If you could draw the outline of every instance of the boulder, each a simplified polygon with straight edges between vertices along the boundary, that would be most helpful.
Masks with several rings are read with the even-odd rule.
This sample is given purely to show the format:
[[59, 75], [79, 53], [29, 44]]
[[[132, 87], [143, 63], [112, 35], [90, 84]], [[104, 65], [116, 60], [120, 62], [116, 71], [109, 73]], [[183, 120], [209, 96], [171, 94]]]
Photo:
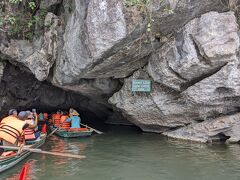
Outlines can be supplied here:
[[[155, 54], [151, 55], [148, 66], [142, 70], [137, 71], [130, 77], [125, 80], [122, 89], [111, 97], [108, 101], [120, 110], [127, 119], [141, 128], [145, 131], [162, 132], [172, 128], [177, 128], [180, 126], [185, 126], [190, 123], [207, 120], [225, 114], [238, 112], [240, 100], [239, 96], [240, 90], [240, 74], [238, 57], [239, 39], [237, 35], [237, 26], [233, 12], [223, 13], [210, 12], [201, 16], [200, 18], [195, 19], [185, 26], [182, 33], [183, 35], [180, 41], [177, 36], [173, 41], [159, 49]], [[148, 79], [152, 81], [152, 93], [131, 93], [131, 81], [134, 79]], [[229, 27], [225, 24], [231, 20]], [[221, 39], [218, 34], [225, 36]], [[191, 40], [189, 39], [199, 39], [200, 40]], [[201, 32], [207, 32], [202, 35]], [[200, 38], [200, 34], [203, 39]]]
[[192, 141], [203, 142], [203, 143], [215, 141], [226, 140], [226, 138], [228, 142], [236, 143], [236, 142], [240, 141], [240, 134], [239, 130], [240, 126], [240, 113], [237, 113], [233, 115], [225, 116], [221, 117], [200, 123], [197, 123], [186, 126], [173, 131], [164, 132], [163, 134], [169, 137]]
[[[220, 3], [213, 0], [205, 0], [200, 2], [196, 1], [191, 2], [169, 1], [160, 2], [155, 0], [141, 8], [137, 6], [130, 7], [126, 7], [124, 1], [120, 0], [109, 1], [105, 0], [101, 1], [93, 0], [89, 2], [80, 2], [75, 0], [72, 13], [68, 16], [67, 23], [65, 30], [63, 45], [63, 50], [57, 61], [53, 77], [55, 82], [61, 85], [65, 85], [77, 82], [80, 79], [107, 78], [111, 77], [118, 78], [124, 78], [130, 76], [133, 72], [146, 65], [148, 56], [168, 40], [168, 35], [181, 28], [189, 21], [202, 14], [213, 10], [222, 12], [227, 10], [228, 8], [224, 3]], [[150, 32], [146, 31], [149, 24], [151, 27]], [[174, 13], [166, 10], [172, 8]], [[151, 21], [149, 21], [149, 11], [151, 15]], [[162, 33], [167, 38], [163, 38]]]
[[193, 121], [193, 117], [197, 117], [197, 112], [191, 109], [191, 104], [186, 104], [179, 94], [164, 87], [157, 83], [153, 82], [152, 87], [152, 93], [131, 92], [131, 81], [134, 79], [140, 79], [151, 80], [148, 74], [144, 70], [140, 70], [135, 72], [132, 76], [124, 80], [124, 84], [121, 90], [113, 95], [109, 100], [109, 102], [122, 112], [124, 117], [134, 124], [138, 126], [145, 131], [158, 132], [162, 132], [170, 128], [174, 128], [176, 127], [183, 126]]
[[173, 40], [165, 45], [150, 57], [148, 68], [149, 73], [155, 81], [165, 85], [176, 90], [181, 91], [195, 83], [215, 73], [229, 62], [236, 61], [239, 47], [238, 27], [233, 12], [223, 13], [209, 12], [196, 19], [189, 22], [176, 36]]

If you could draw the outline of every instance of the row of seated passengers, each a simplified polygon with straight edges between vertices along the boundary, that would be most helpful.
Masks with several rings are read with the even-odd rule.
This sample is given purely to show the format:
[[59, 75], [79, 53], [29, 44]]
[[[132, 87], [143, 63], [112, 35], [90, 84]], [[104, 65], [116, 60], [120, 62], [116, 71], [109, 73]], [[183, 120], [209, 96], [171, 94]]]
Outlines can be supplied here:
[[[38, 139], [37, 138], [41, 135], [39, 131], [37, 131], [38, 120], [38, 116], [36, 112], [25, 111], [21, 111], [18, 115], [17, 110], [13, 109], [12, 108], [9, 112], [9, 116], [3, 118], [1, 122], [0, 123], [0, 136], [1, 144], [5, 146], [23, 146], [25, 143], [25, 141]], [[80, 126], [81, 120], [76, 110], [70, 109], [69, 116], [63, 116], [59, 111], [57, 114], [53, 114], [52, 119], [54, 123], [55, 124], [62, 117], [66, 117], [63, 122], [60, 122], [59, 125], [62, 125], [64, 121], [65, 122], [71, 122], [71, 128], [80, 128]]]
[[[63, 128], [80, 128], [81, 120], [80, 116], [79, 118], [79, 113], [71, 108], [69, 112], [69, 114], [65, 112], [66, 113], [59, 111], [55, 114], [51, 114], [50, 121], [53, 125], [57, 126], [61, 126]], [[40, 113], [38, 117], [39, 121], [43, 121], [48, 120], [48, 114], [46, 113]]]

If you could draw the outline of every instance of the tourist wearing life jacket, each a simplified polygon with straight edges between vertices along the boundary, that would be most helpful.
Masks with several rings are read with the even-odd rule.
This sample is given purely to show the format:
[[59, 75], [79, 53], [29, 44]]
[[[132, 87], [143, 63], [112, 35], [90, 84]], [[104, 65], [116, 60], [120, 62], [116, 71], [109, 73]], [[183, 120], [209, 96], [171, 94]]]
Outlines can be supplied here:
[[60, 120], [60, 126], [62, 129], [66, 129], [67, 130], [71, 127], [71, 123], [70, 122], [66, 122], [66, 119], [70, 118], [69, 117], [68, 112], [64, 111], [66, 112], [63, 112], [63, 113]]
[[9, 116], [12, 116], [17, 117], [18, 115], [17, 110], [15, 109], [10, 109], [9, 112]]
[[37, 139], [40, 135], [40, 132], [36, 132], [35, 134], [35, 129], [37, 128], [38, 118], [38, 116], [36, 112], [33, 113], [29, 111], [21, 111], [18, 116], [18, 118], [24, 121], [28, 124], [29, 124], [28, 128], [25, 129], [24, 134], [25, 140], [33, 140]]
[[80, 128], [81, 120], [79, 116], [79, 113], [75, 110], [72, 108], [70, 108], [69, 112], [70, 118], [68, 118], [67, 117], [66, 122], [71, 122], [71, 128]]
[[25, 143], [23, 137], [24, 131], [29, 125], [23, 121], [16, 117], [17, 112], [15, 109], [9, 111], [9, 116], [3, 119], [2, 120], [0, 124], [0, 139], [2, 139], [2, 145], [7, 146], [20, 146], [20, 145]]
[[61, 117], [63, 113], [59, 110], [58, 112], [57, 110], [57, 113], [53, 115], [53, 122], [54, 126], [58, 127], [59, 125], [60, 127], [61, 121]]

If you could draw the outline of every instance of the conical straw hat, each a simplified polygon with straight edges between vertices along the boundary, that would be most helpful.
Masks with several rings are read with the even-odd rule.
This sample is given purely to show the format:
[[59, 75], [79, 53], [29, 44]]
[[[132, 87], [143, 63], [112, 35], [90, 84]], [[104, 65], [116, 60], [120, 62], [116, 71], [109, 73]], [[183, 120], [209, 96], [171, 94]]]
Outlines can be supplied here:
[[78, 116], [79, 114], [75, 109], [71, 108], [70, 107], [69, 114], [71, 115]]

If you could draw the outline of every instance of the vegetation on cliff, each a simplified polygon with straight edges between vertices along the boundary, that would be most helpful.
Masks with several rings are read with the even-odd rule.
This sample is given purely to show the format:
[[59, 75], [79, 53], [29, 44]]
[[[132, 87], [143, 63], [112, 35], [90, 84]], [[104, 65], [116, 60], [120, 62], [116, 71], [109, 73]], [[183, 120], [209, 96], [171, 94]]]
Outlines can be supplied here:
[[45, 16], [46, 16], [47, 12], [46, 10], [40, 10], [39, 8], [41, 0], [36, 1], [28, 0], [25, 1], [21, 0], [5, 0], [0, 3], [0, 29], [2, 32], [6, 32], [11, 38], [22, 39], [32, 40], [34, 36], [35, 35], [39, 35], [41, 32], [43, 28]]

